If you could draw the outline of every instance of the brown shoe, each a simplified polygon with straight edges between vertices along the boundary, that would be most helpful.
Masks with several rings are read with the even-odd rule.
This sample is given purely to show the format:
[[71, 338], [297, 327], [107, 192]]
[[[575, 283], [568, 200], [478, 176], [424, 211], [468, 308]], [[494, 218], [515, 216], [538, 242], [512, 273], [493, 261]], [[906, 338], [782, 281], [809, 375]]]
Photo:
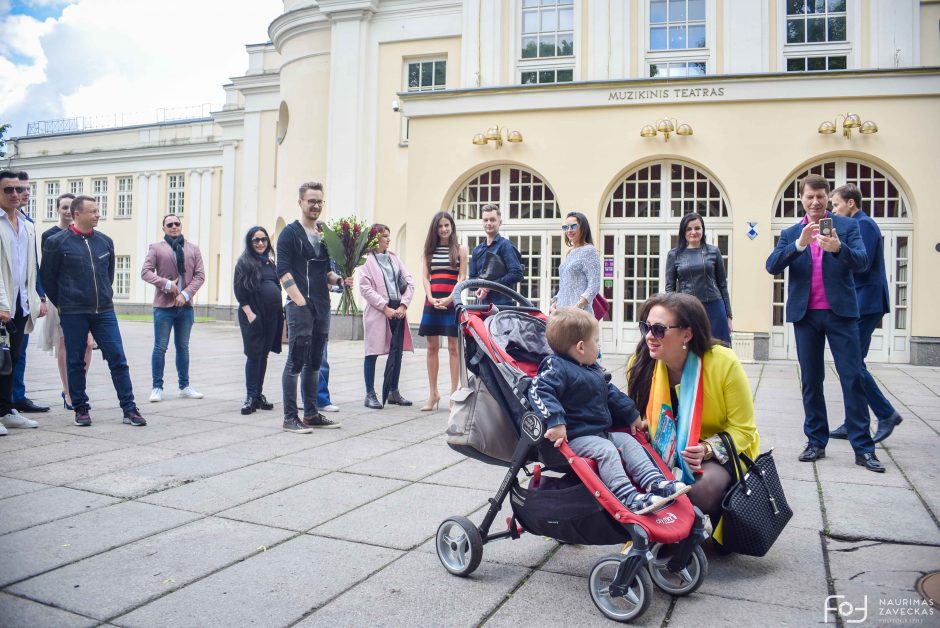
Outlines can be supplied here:
[[305, 416], [302, 421], [303, 425], [313, 428], [323, 428], [328, 429], [341, 427], [341, 423], [333, 421], [325, 417], [321, 412], [314, 416]]

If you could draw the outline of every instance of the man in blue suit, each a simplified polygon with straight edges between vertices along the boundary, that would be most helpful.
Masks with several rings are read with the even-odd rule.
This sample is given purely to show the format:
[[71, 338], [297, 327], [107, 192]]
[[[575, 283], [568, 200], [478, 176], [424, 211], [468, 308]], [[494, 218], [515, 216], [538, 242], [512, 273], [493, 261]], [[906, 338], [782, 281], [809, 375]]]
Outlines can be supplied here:
[[[854, 450], [856, 464], [876, 472], [884, 472], [885, 468], [874, 454], [874, 444], [868, 429], [867, 411], [861, 373], [862, 365], [857, 324], [858, 312], [853, 273], [867, 267], [868, 260], [856, 220], [831, 215], [827, 213], [829, 185], [824, 177], [810, 174], [800, 181], [800, 193], [805, 215], [801, 222], [783, 231], [775, 248], [766, 261], [766, 270], [774, 276], [789, 268], [786, 320], [793, 323], [800, 369], [804, 412], [804, 430], [808, 443], [799, 457], [800, 461], [811, 462], [824, 458], [829, 432], [823, 385], [825, 375], [824, 354], [826, 339], [829, 343], [843, 392], [847, 435]], [[833, 229], [830, 235], [820, 234], [818, 222], [825, 217], [832, 217]]]
[[[883, 394], [864, 363], [868, 353], [873, 332], [890, 309], [890, 304], [884, 257], [884, 245], [880, 229], [874, 220], [861, 210], [862, 198], [860, 191], [854, 184], [846, 184], [833, 191], [831, 198], [833, 211], [836, 215], [856, 219], [869, 261], [868, 266], [853, 274], [860, 316], [858, 320], [860, 348], [862, 360], [861, 376], [867, 403], [878, 419], [878, 426], [873, 441], [878, 443], [886, 439], [897, 425], [902, 422], [902, 418]], [[848, 438], [846, 427], [843, 425], [830, 432], [830, 438], [843, 439]]]

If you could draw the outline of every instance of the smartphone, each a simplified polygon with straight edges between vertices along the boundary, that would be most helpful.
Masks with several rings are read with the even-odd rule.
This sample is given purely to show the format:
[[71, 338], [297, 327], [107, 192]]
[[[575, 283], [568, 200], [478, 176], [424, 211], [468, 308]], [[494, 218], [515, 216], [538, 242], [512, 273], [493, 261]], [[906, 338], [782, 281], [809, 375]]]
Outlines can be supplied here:
[[831, 218], [823, 218], [819, 220], [819, 232], [821, 235], [832, 236], [833, 222]]

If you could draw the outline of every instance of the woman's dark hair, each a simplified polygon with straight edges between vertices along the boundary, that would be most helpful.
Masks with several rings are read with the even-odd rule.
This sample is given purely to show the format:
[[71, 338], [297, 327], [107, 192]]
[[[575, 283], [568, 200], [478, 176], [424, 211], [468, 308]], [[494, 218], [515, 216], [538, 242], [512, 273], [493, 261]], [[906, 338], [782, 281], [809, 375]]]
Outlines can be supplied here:
[[244, 274], [244, 279], [245, 287], [250, 291], [256, 290], [260, 286], [261, 280], [261, 266], [257, 259], [257, 254], [254, 249], [251, 241], [255, 233], [261, 230], [268, 239], [267, 247], [264, 253], [273, 258], [274, 252], [271, 243], [270, 237], [266, 229], [261, 226], [253, 226], [247, 232], [245, 236], [245, 247], [237, 262], [237, 266], [241, 267]]
[[693, 212], [685, 215], [680, 221], [678, 237], [677, 249], [681, 251], [688, 247], [688, 243], [686, 236], [686, 230], [688, 226], [692, 221], [697, 220], [701, 222], [703, 231], [701, 242], [702, 246], [706, 244], [706, 237], [704, 231], [704, 221], [701, 215]]
[[443, 211], [439, 211], [433, 216], [426, 239], [424, 247], [424, 255], [425, 265], [428, 271], [430, 271], [431, 260], [437, 247], [445, 244], [439, 241], [438, 230], [441, 221], [446, 220], [450, 222], [451, 226], [451, 234], [447, 245], [449, 249], [449, 260], [452, 268], [459, 268], [459, 244], [456, 231], [456, 225], [454, 220], [450, 213]]
[[[578, 230], [581, 234], [581, 241], [585, 244], [594, 244], [589, 223], [585, 215], [581, 212], [571, 211], [566, 216], [566, 218], [574, 217], [577, 221], [579, 226]], [[566, 244], [570, 245], [570, 241], [565, 237]]]
[[[641, 305], [638, 314], [638, 321], [646, 321], [652, 308], [658, 305], [667, 309], [675, 315], [677, 325], [691, 329], [693, 336], [686, 346], [700, 358], [713, 346], [720, 343], [711, 337], [711, 325], [704, 307], [697, 297], [683, 293], [673, 292], [655, 294]], [[656, 361], [650, 356], [645, 338], [641, 338], [634, 353], [634, 362], [628, 376], [628, 391], [641, 415], [645, 413], [649, 397], [653, 372]]]

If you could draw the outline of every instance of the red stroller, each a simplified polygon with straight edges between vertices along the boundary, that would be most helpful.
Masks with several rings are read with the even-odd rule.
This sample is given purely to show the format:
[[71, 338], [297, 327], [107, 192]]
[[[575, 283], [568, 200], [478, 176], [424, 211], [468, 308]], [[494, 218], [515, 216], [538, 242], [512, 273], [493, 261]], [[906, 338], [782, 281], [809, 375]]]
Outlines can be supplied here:
[[[470, 279], [455, 287], [454, 298], [461, 338], [461, 383], [448, 429], [448, 443], [454, 450], [487, 463], [508, 466], [508, 470], [479, 527], [463, 516], [451, 516], [439, 526], [436, 537], [437, 556], [449, 573], [468, 577], [481, 563], [484, 543], [500, 539], [518, 539], [523, 532], [547, 536], [566, 543], [594, 545], [626, 543], [621, 553], [600, 559], [590, 571], [589, 592], [597, 608], [610, 619], [627, 623], [645, 613], [653, 596], [652, 582], [670, 595], [685, 596], [697, 590], [707, 575], [707, 560], [700, 545], [707, 537], [703, 515], [684, 495], [653, 513], [635, 516], [600, 481], [594, 461], [576, 456], [565, 442], [558, 450], [544, 438], [545, 425], [528, 407], [526, 392], [542, 358], [550, 352], [545, 336], [546, 316], [523, 296], [497, 283]], [[503, 306], [462, 304], [460, 296], [463, 290], [485, 288], [511, 297], [519, 305]], [[490, 533], [491, 527], [508, 495], [513, 513], [506, 530]], [[667, 477], [670, 472], [641, 435], [636, 438]], [[532, 479], [524, 488], [517, 477], [521, 470]]]

